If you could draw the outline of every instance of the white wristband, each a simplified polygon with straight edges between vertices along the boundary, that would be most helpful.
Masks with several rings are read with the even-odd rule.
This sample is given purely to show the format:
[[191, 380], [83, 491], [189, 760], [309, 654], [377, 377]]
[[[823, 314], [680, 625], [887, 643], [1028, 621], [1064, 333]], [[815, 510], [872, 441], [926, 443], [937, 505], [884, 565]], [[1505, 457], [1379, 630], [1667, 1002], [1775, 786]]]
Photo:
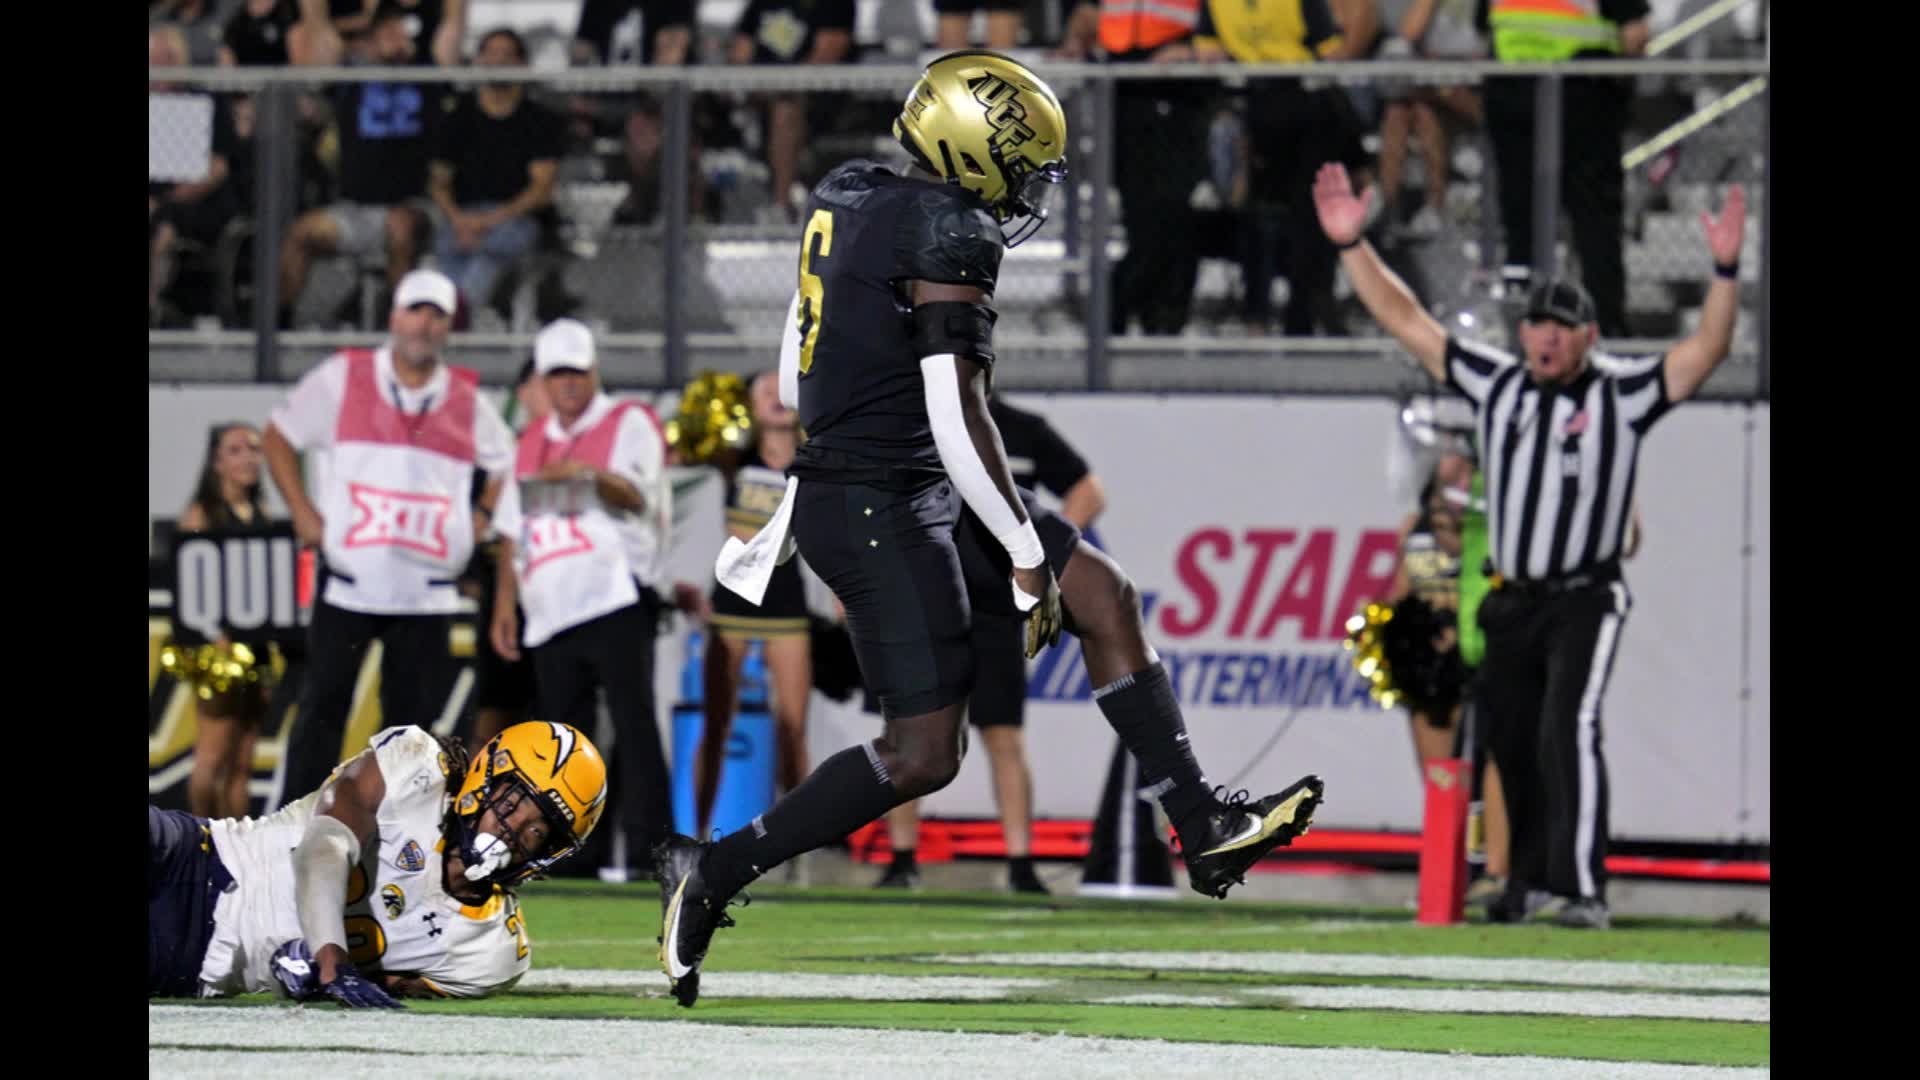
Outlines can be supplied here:
[[1030, 519], [1013, 531], [995, 537], [1010, 554], [1014, 568], [1028, 569], [1040, 566], [1045, 558], [1044, 548]]

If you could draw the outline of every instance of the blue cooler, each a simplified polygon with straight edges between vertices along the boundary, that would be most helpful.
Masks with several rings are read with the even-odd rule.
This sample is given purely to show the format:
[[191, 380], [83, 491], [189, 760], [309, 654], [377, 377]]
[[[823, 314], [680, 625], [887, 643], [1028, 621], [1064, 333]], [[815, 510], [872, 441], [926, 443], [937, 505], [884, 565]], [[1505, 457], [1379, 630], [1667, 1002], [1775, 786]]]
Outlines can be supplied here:
[[[743, 667], [737, 711], [732, 725], [710, 827], [727, 834], [747, 826], [774, 802], [776, 738], [769, 702], [762, 646], [758, 641], [750, 643]], [[704, 731], [703, 696], [704, 635], [696, 630], [689, 635], [679, 700], [673, 711], [673, 806], [677, 831], [691, 836], [697, 825], [694, 790], [696, 752]]]

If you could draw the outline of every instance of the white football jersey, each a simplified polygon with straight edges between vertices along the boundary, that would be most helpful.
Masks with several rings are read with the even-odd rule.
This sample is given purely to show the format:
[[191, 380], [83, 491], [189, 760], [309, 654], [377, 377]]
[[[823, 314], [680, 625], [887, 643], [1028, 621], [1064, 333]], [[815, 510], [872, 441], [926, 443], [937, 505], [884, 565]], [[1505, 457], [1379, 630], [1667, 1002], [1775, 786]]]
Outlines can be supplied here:
[[[443, 887], [444, 820], [449, 801], [449, 765], [433, 736], [416, 726], [382, 731], [367, 752], [374, 755], [386, 785], [377, 813], [377, 834], [351, 872], [344, 910], [349, 956], [364, 975], [379, 972], [416, 975], [450, 997], [476, 997], [508, 989], [530, 968], [530, 947], [517, 899], [497, 886], [487, 903], [471, 907], [447, 894]], [[200, 972], [203, 996], [269, 991], [278, 987], [270, 969], [272, 954], [286, 941], [301, 937], [295, 900], [293, 854], [317, 805], [318, 791], [260, 819], [217, 820], [210, 827], [217, 852], [235, 880], [214, 906], [215, 930]]]

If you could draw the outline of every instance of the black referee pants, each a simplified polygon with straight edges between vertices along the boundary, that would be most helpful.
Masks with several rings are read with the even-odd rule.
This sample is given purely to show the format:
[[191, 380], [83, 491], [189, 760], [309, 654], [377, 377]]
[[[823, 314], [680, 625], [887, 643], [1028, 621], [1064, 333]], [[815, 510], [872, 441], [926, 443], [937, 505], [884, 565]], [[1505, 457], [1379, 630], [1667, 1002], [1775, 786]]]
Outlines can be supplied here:
[[[1565, 209], [1585, 285], [1593, 299], [1601, 335], [1611, 337], [1628, 336], [1624, 261], [1625, 179], [1621, 156], [1630, 100], [1626, 83], [1619, 78], [1563, 78], [1560, 203]], [[1531, 266], [1533, 260], [1534, 138], [1534, 79], [1508, 77], [1488, 79], [1484, 91], [1484, 106], [1498, 170], [1498, 191], [1508, 264]], [[1535, 267], [1536, 279], [1555, 271], [1553, 267]]]
[[1624, 584], [1616, 580], [1557, 591], [1505, 587], [1488, 594], [1479, 611], [1487, 646], [1478, 684], [1478, 706], [1486, 727], [1487, 744], [1500, 771], [1511, 829], [1510, 895], [1523, 895], [1526, 888], [1543, 889], [1560, 897], [1604, 899], [1608, 814], [1608, 790], [1600, 724], [1602, 699], [1630, 600]]
[[[642, 585], [638, 602], [559, 633], [533, 651], [538, 719], [569, 724], [591, 737], [596, 730], [596, 690], [604, 690], [615, 733], [610, 765], [620, 824], [627, 838], [626, 859], [629, 867], [648, 867], [650, 847], [673, 832], [670, 779], [661, 744], [654, 686], [655, 642], [660, 604], [652, 589]], [[601, 828], [596, 835], [612, 836], [610, 831]]]
[[287, 759], [279, 798], [282, 806], [314, 792], [341, 761], [348, 718], [367, 649], [377, 637], [383, 644], [379, 697], [383, 727], [414, 725], [430, 729], [445, 709], [457, 669], [450, 650], [450, 617], [445, 615], [375, 615], [339, 608], [319, 597], [309, 628], [307, 669], [286, 751]]

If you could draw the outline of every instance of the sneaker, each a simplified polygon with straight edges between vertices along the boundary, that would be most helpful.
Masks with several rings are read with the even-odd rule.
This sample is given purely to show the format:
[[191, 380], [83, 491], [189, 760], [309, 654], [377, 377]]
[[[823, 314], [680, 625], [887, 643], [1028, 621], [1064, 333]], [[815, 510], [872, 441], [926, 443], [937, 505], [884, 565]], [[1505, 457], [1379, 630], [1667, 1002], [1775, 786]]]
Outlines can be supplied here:
[[1471, 884], [1465, 895], [1465, 907], [1470, 908], [1487, 908], [1505, 893], [1507, 886], [1507, 879], [1488, 875], [1478, 879]]
[[917, 891], [921, 884], [921, 878], [915, 866], [895, 863], [890, 865], [884, 876], [875, 883], [874, 889], [901, 889]]
[[1596, 898], [1583, 897], [1568, 901], [1553, 920], [1556, 925], [1569, 928], [1610, 929], [1610, 911], [1605, 902]]
[[1016, 869], [1009, 868], [1009, 890], [1016, 894], [1032, 894], [1044, 896], [1050, 895], [1050, 892], [1031, 868], [1027, 867]]
[[1313, 812], [1321, 803], [1325, 784], [1319, 777], [1308, 775], [1278, 794], [1249, 803], [1244, 789], [1221, 801], [1218, 796], [1224, 789], [1215, 789], [1216, 808], [1203, 818], [1198, 836], [1181, 835], [1182, 854], [1188, 868], [1190, 885], [1196, 892], [1223, 900], [1233, 885], [1244, 882], [1244, 872], [1275, 848], [1289, 845], [1293, 839], [1308, 832]]
[[691, 1007], [698, 997], [700, 969], [715, 930], [736, 925], [725, 912], [726, 902], [711, 895], [698, 868], [708, 846], [676, 833], [653, 848], [654, 872], [660, 884], [663, 909], [659, 956], [663, 971], [669, 976], [671, 992], [682, 1007]]
[[1544, 890], [1526, 888], [1510, 879], [1505, 892], [1487, 905], [1487, 917], [1489, 922], [1506, 924], [1523, 922], [1553, 902], [1555, 898]]

